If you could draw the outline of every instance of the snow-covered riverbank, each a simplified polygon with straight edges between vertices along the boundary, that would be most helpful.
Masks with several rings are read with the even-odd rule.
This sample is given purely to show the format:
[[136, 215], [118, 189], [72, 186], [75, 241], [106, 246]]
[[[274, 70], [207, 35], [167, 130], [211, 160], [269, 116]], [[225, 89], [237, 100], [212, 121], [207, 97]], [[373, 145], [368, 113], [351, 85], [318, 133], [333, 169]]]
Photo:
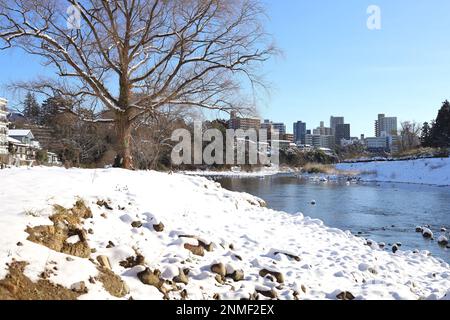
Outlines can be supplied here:
[[[23, 275], [34, 281], [41, 279], [76, 291], [78, 299], [114, 299], [111, 294], [124, 299], [161, 299], [165, 296], [171, 299], [228, 299], [277, 297], [283, 299], [402, 299], [443, 298], [450, 287], [450, 266], [424, 253], [398, 252], [394, 254], [367, 246], [363, 240], [343, 231], [326, 227], [322, 222], [298, 215], [290, 215], [265, 208], [263, 201], [246, 194], [233, 193], [204, 178], [153, 172], [132, 172], [118, 169], [90, 170], [50, 168], [0, 170], [0, 264], [0, 280], [12, 270], [5, 265], [14, 261], [27, 262]], [[13, 283], [0, 288], [0, 297], [16, 292]], [[44, 236], [52, 231], [63, 242], [56, 244]], [[112, 276], [109, 267], [120, 278]], [[68, 211], [57, 205], [72, 209]]]
[[434, 159], [425, 159], [402, 161], [392, 161], [339, 164], [335, 167], [339, 170], [345, 171], [360, 172], [363, 180], [367, 181], [388, 182], [409, 183], [433, 185], [446, 186], [450, 186], [450, 158], [436, 158]]
[[266, 167], [253, 171], [249, 172], [241, 170], [217, 171], [206, 170], [188, 171], [183, 171], [179, 173], [192, 176], [215, 177], [229, 177], [250, 178], [254, 178], [270, 176], [282, 173], [296, 172], [292, 169], [288, 168], [280, 168], [277, 166], [272, 167]]

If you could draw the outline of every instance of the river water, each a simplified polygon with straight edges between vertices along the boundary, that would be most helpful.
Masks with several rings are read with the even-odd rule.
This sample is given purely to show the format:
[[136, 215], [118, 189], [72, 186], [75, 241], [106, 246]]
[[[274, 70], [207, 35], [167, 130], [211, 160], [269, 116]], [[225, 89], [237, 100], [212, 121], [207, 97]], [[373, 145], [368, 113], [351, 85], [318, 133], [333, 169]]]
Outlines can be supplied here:
[[[330, 181], [326, 182], [314, 181], [293, 175], [276, 175], [262, 178], [213, 178], [225, 188], [234, 191], [249, 193], [265, 200], [270, 208], [294, 214], [300, 212], [307, 216], [320, 219], [328, 226], [350, 231], [355, 235], [386, 244], [386, 250], [391, 250], [391, 245], [395, 243], [401, 243], [400, 250], [429, 250], [433, 256], [440, 257], [450, 264], [450, 249], [439, 246], [436, 240], [442, 234], [449, 236], [448, 232], [442, 232], [440, 228], [445, 228], [450, 231], [450, 188], [405, 184], [383, 183], [348, 183], [344, 181]], [[434, 233], [435, 240], [424, 239], [421, 234], [415, 232], [415, 227], [429, 225]]]

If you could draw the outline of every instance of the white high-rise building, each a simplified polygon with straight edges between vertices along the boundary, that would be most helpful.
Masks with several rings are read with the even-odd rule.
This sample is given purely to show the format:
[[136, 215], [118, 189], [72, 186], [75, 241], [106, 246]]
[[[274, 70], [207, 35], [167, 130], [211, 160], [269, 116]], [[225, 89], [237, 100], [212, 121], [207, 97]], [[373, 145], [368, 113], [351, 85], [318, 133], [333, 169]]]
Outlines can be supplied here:
[[398, 122], [396, 117], [386, 117], [385, 114], [379, 114], [378, 116], [378, 120], [375, 121], [375, 133], [376, 137], [381, 137], [383, 133], [390, 136], [393, 135], [397, 135], [397, 129], [398, 131], [397, 122]]
[[8, 125], [7, 116], [7, 111], [6, 107], [7, 103], [7, 100], [0, 98], [0, 155], [4, 155], [8, 154], [8, 130], [7, 123]]

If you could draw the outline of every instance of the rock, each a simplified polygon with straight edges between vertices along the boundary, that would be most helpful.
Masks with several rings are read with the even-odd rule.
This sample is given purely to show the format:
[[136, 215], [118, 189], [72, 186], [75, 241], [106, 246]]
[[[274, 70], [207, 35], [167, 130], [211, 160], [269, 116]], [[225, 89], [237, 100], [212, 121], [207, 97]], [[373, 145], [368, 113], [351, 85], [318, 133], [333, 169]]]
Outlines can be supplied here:
[[447, 237], [443, 235], [441, 235], [438, 239], [438, 244], [442, 246], [447, 246], [449, 243], [449, 241]]
[[108, 257], [104, 255], [99, 255], [97, 258], [97, 260], [102, 267], [106, 269], [111, 270], [111, 265]]
[[203, 247], [207, 252], [212, 252], [214, 248], [213, 242], [208, 244], [204, 242], [199, 240], [199, 245]]
[[242, 261], [243, 260], [241, 256], [236, 254], [235, 255], [234, 253], [232, 257], [240, 261]]
[[396, 244], [392, 246], [392, 252], [395, 254], [399, 249], [397, 245]]
[[218, 264], [213, 264], [211, 267], [211, 271], [221, 276], [221, 277], [225, 277], [226, 275], [226, 268], [224, 264], [222, 263], [216, 263]]
[[283, 252], [277, 252], [273, 253], [276, 255], [278, 254], [282, 254], [286, 256], [291, 259], [296, 260], [294, 261], [300, 262], [301, 260], [301, 258], [300, 257], [289, 253]]
[[222, 275], [216, 274], [215, 279], [219, 284], [224, 284], [224, 277], [220, 276]]
[[187, 285], [189, 280], [188, 277], [188, 273], [189, 273], [188, 269], [182, 270], [184, 269], [179, 269], [179, 275], [173, 278], [173, 281], [176, 283], [182, 283], [186, 285]]
[[355, 298], [352, 293], [345, 291], [343, 292], [342, 292], [336, 296], [337, 299], [342, 300], [354, 300]]
[[421, 226], [417, 226], [415, 229], [416, 232], [418, 233], [422, 233], [423, 232], [423, 228]]
[[154, 230], [157, 232], [163, 232], [165, 227], [164, 224], [160, 222], [161, 223], [153, 225]]
[[311, 205], [316, 205], [316, 201], [314, 200], [312, 200], [311, 203]]
[[85, 284], [83, 281], [78, 282], [73, 284], [72, 283], [71, 290], [77, 293], [86, 293], [88, 292]]
[[122, 261], [119, 262], [119, 265], [123, 267], [128, 269], [140, 265], [144, 265], [145, 263], [145, 257], [138, 253], [136, 257], [131, 256], [131, 257], [126, 258], [126, 260]]
[[205, 250], [209, 252], [212, 252], [214, 247], [215, 246], [211, 243], [208, 244], [203, 241], [204, 240], [199, 239], [199, 237], [190, 235], [179, 235], [179, 238], [187, 238], [194, 239], [198, 241], [198, 246], [202, 247]]
[[23, 243], [19, 242], [15, 245], [19, 246], [23, 246]]
[[131, 223], [131, 226], [134, 228], [141, 228], [143, 224], [142, 223], [141, 221], [135, 221]]
[[264, 277], [269, 274], [270, 275], [271, 275], [275, 278], [278, 283], [284, 283], [284, 277], [282, 273], [281, 272], [266, 270], [268, 269], [262, 269], [259, 273], [260, 276], [263, 277]]
[[277, 292], [274, 290], [258, 290], [257, 288], [256, 292], [268, 298], [272, 299], [276, 299], [278, 296]]
[[164, 282], [160, 277], [160, 273], [157, 269], [152, 272], [149, 268], [145, 268], [147, 269], [143, 271], [138, 273], [137, 276], [142, 283], [153, 286], [159, 289], [161, 288]]
[[108, 210], [113, 210], [113, 208], [104, 200], [99, 200], [98, 202], [97, 200], [97, 204], [99, 207], [103, 207]]
[[92, 228], [89, 228], [88, 231], [89, 234], [94, 234], [94, 232]]
[[91, 249], [91, 253], [96, 253], [97, 251], [97, 249], [93, 248]]
[[244, 274], [243, 270], [235, 270], [230, 276], [232, 280], [236, 282], [244, 280]]
[[439, 230], [442, 232], [446, 232], [447, 231], [445, 227], [443, 227]]
[[184, 248], [192, 252], [192, 254], [203, 257], [205, 255], [205, 251], [203, 247], [202, 246], [198, 246], [192, 245], [188, 243], [186, 243], [185, 245], [184, 243]]
[[108, 248], [114, 248], [115, 246], [115, 244], [111, 241], [109, 241], [107, 246], [105, 247]]
[[188, 298], [188, 294], [186, 289], [185, 289], [180, 292], [180, 296], [182, 300], [186, 300]]
[[216, 293], [213, 295], [213, 299], [216, 300], [221, 300], [221, 298], [220, 294]]
[[68, 256], [67, 258], [66, 256], [66, 261], [70, 262], [74, 261], [74, 258]]
[[429, 228], [425, 228], [422, 230], [422, 234], [424, 238], [431, 239], [433, 238], [433, 233]]

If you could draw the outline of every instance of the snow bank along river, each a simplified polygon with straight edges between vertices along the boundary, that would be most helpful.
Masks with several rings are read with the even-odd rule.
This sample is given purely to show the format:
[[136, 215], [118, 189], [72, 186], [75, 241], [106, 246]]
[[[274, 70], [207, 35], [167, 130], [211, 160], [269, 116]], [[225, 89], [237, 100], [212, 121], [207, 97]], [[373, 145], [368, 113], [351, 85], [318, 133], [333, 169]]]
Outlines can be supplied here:
[[[41, 279], [77, 292], [77, 299], [163, 299], [229, 299], [254, 298], [267, 299], [276, 297], [282, 299], [439, 299], [450, 297], [450, 269], [448, 264], [423, 252], [416, 253], [400, 251], [394, 254], [379, 249], [375, 244], [368, 246], [365, 240], [343, 231], [325, 226], [320, 220], [266, 209], [263, 201], [247, 194], [234, 193], [221, 188], [219, 184], [203, 178], [152, 172], [132, 172], [118, 169], [90, 170], [50, 168], [0, 170], [0, 280], [11, 271], [12, 261], [27, 262], [22, 274], [33, 281]], [[10, 283], [7, 289], [13, 298], [18, 292]], [[58, 237], [44, 237], [57, 231]]]

